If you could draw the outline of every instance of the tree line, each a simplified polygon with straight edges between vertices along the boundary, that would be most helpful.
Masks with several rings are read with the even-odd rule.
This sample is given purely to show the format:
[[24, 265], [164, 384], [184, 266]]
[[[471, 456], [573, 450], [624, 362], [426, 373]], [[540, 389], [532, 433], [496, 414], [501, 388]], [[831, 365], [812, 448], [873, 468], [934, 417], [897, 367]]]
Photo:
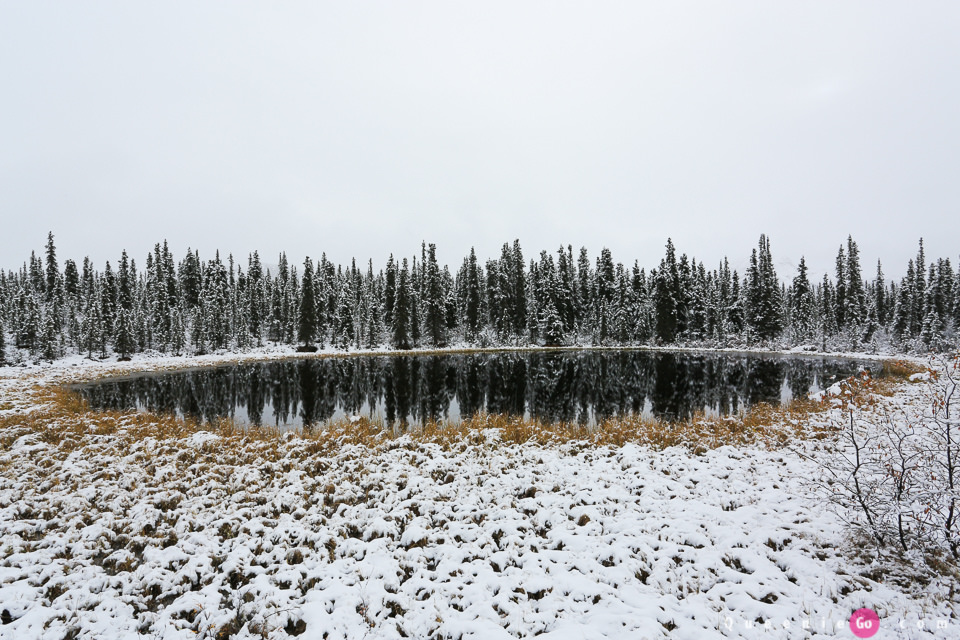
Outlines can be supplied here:
[[178, 355], [249, 349], [270, 344], [299, 345], [300, 349], [441, 348], [456, 344], [480, 346], [563, 345], [688, 345], [721, 347], [809, 345], [819, 349], [928, 351], [956, 347], [960, 316], [960, 275], [945, 258], [927, 261], [922, 242], [899, 282], [886, 280], [880, 262], [872, 279], [863, 276], [858, 245], [851, 237], [839, 248], [833, 276], [811, 283], [804, 259], [787, 283], [776, 274], [769, 239], [762, 234], [742, 276], [725, 259], [715, 268], [678, 253], [670, 239], [658, 266], [647, 271], [636, 260], [631, 267], [615, 261], [606, 247], [592, 260], [585, 247], [575, 256], [572, 245], [525, 260], [519, 241], [504, 244], [499, 257], [480, 262], [472, 248], [455, 272], [437, 263], [435, 244], [422, 244], [419, 257], [388, 258], [385, 268], [334, 265], [324, 256], [293, 264], [281, 253], [275, 273], [264, 267], [257, 252], [250, 254], [244, 267], [231, 256], [201, 260], [199, 252], [190, 250], [177, 262], [164, 241], [148, 253], [141, 269], [126, 253], [98, 270], [86, 257], [80, 265], [69, 259], [60, 266], [52, 232], [42, 258], [33, 253], [18, 271], [0, 271], [0, 362], [58, 358], [74, 352], [98, 359], [150, 351]]

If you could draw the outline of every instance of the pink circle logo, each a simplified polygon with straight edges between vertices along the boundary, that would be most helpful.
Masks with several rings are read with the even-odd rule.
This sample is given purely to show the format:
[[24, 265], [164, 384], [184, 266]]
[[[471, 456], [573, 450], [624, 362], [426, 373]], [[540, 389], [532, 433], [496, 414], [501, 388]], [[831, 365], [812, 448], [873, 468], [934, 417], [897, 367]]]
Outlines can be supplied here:
[[854, 635], [860, 638], [869, 638], [876, 634], [879, 629], [879, 618], [877, 613], [871, 609], [865, 608], [861, 608], [853, 613], [850, 620], [850, 628]]

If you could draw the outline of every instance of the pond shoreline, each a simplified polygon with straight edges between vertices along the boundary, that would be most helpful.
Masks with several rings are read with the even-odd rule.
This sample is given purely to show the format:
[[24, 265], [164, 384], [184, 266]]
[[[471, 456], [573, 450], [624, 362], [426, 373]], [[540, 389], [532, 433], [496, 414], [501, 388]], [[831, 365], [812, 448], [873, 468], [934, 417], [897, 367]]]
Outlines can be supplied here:
[[[428, 348], [404, 350], [378, 349], [348, 351], [328, 349], [314, 353], [297, 353], [293, 347], [273, 345], [243, 352], [221, 352], [209, 354], [171, 355], [149, 352], [137, 354], [127, 361], [120, 361], [115, 357], [99, 360], [76, 354], [51, 362], [25, 363], [0, 367], [0, 378], [43, 372], [61, 372], [68, 376], [61, 384], [83, 383], [108, 377], [123, 377], [146, 373], [210, 368], [224, 365], [293, 360], [413, 355], [417, 356], [495, 353], [575, 352], [582, 351], [633, 351], [694, 353], [794, 357], [826, 357], [856, 360], [893, 361], [907, 361], [923, 365], [927, 361], [922, 357], [909, 354], [875, 354], [855, 352], [834, 352], [808, 351], [797, 349], [784, 350], [732, 347], [724, 348], [644, 345], [638, 346], [567, 346], [557, 347], [523, 346], [473, 347], [458, 345], [445, 348]], [[70, 371], [77, 377], [70, 381]]]

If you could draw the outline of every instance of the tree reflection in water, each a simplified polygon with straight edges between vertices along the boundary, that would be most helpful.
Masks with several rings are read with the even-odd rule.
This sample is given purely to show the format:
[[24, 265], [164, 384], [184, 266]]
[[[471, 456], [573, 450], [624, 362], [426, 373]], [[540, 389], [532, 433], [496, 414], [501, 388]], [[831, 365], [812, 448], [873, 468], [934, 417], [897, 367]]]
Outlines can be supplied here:
[[722, 415], [734, 414], [757, 402], [779, 403], [783, 397], [797, 397], [832, 383], [836, 377], [852, 374], [865, 363], [835, 359], [734, 354], [668, 353], [637, 350], [605, 351], [579, 351], [409, 356], [380, 356], [294, 360], [228, 366], [104, 381], [79, 388], [94, 408], [139, 409], [195, 416], [205, 421], [229, 417], [242, 424], [288, 427], [311, 426], [355, 413], [381, 419], [390, 427], [436, 419], [455, 420], [481, 411], [535, 417], [544, 421], [592, 424], [617, 415], [645, 415], [668, 419], [684, 419], [699, 411]]

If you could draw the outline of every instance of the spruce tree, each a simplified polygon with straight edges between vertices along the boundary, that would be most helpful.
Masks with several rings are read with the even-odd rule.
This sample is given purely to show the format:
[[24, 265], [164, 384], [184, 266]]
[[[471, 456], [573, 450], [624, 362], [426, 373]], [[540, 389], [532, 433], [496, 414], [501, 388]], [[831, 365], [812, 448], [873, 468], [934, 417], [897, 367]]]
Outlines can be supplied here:
[[180, 287], [185, 305], [187, 311], [192, 311], [200, 302], [200, 297], [202, 281], [201, 265], [198, 252], [193, 252], [188, 248], [185, 258], [180, 264], [179, 275]]
[[424, 271], [423, 302], [425, 310], [425, 315], [424, 319], [426, 331], [426, 336], [431, 345], [439, 348], [447, 345], [445, 310], [445, 300], [440, 272], [436, 257], [436, 249], [435, 244], [431, 243], [428, 249]]
[[672, 239], [668, 238], [666, 246], [666, 255], [661, 261], [660, 265], [653, 275], [654, 285], [653, 293], [656, 322], [656, 337], [660, 342], [668, 344], [675, 342], [679, 329], [679, 314], [680, 276]]
[[834, 307], [832, 312], [835, 318], [835, 322], [838, 330], [843, 330], [846, 325], [846, 309], [847, 259], [842, 244], [838, 251], [835, 263], [835, 269], [836, 283], [834, 289]]
[[280, 315], [280, 328], [281, 340], [285, 343], [290, 344], [296, 339], [297, 305], [297, 301], [300, 291], [298, 283], [298, 279], [295, 268], [289, 268], [284, 283], [281, 300]]
[[45, 290], [45, 300], [50, 303], [55, 295], [58, 287], [60, 276], [56, 256], [56, 249], [54, 243], [54, 235], [49, 231], [46, 249]]
[[186, 329], [183, 317], [183, 313], [179, 307], [175, 307], [171, 313], [171, 322], [170, 347], [174, 355], [180, 355], [185, 349], [187, 343], [186, 336]]
[[334, 338], [336, 346], [342, 349], [347, 347], [354, 341], [356, 328], [354, 315], [355, 307], [352, 289], [352, 279], [340, 273], [338, 278], [339, 282], [334, 332]]
[[847, 262], [845, 272], [846, 281], [845, 286], [845, 297], [844, 320], [852, 332], [855, 343], [859, 341], [857, 334], [861, 331], [866, 319], [867, 311], [866, 298], [859, 259], [859, 251], [856, 244], [849, 235], [847, 247]]
[[99, 341], [100, 315], [99, 287], [95, 283], [84, 303], [84, 315], [81, 324], [81, 351], [86, 351], [89, 359], [93, 359], [93, 351], [98, 348]]
[[64, 269], [64, 289], [67, 296], [72, 300], [76, 300], [80, 293], [80, 281], [79, 274], [76, 263], [70, 259], [66, 259]]
[[412, 297], [407, 259], [404, 257], [397, 279], [397, 285], [393, 316], [392, 343], [395, 348], [405, 350], [411, 348], [410, 330]]
[[31, 255], [29, 261], [29, 282], [33, 292], [42, 297], [45, 295], [46, 283], [42, 261], [37, 257], [35, 252], [31, 250]]
[[912, 284], [913, 291], [911, 296], [913, 305], [911, 324], [913, 336], [918, 336], [921, 332], [925, 320], [926, 282], [925, 277], [926, 263], [922, 237], [919, 244]]
[[386, 266], [385, 279], [384, 304], [384, 321], [387, 326], [392, 326], [397, 284], [397, 267], [391, 252]]
[[39, 348], [40, 355], [45, 359], [52, 361], [58, 357], [59, 353], [58, 342], [59, 334], [54, 316], [52, 303], [43, 304], [42, 321]]
[[302, 289], [299, 312], [298, 339], [303, 346], [312, 346], [317, 330], [317, 314], [312, 261], [308, 256], [304, 263], [304, 269], [301, 283]]
[[955, 276], [953, 291], [954, 291], [953, 308], [953, 318], [954, 328], [960, 332], [960, 258], [958, 258], [956, 277]]
[[563, 343], [564, 334], [562, 322], [560, 316], [552, 299], [548, 298], [546, 302], [546, 306], [540, 310], [540, 322], [539, 331], [544, 341], [544, 346], [561, 346]]
[[752, 336], [761, 340], [767, 340], [776, 337], [782, 329], [782, 301], [781, 288], [774, 269], [769, 241], [765, 235], [761, 235], [758, 249], [753, 250], [746, 278], [746, 288], [744, 295], [746, 306], [746, 322]]
[[877, 261], [877, 269], [873, 287], [874, 294], [873, 296], [876, 319], [880, 326], [885, 326], [888, 321], [889, 314], [887, 309], [888, 303], [886, 291], [886, 284], [880, 260]]
[[118, 269], [117, 280], [117, 301], [119, 308], [128, 311], [132, 310], [133, 306], [133, 288], [134, 284], [131, 277], [129, 259], [125, 249], [122, 254]]
[[908, 275], [903, 278], [897, 292], [894, 305], [892, 324], [892, 329], [896, 338], [901, 341], [905, 341], [911, 337], [911, 321], [913, 305], [912, 298], [912, 288], [911, 283], [913, 266], [913, 262], [911, 258], [908, 265]]
[[266, 315], [266, 304], [264, 292], [263, 271], [258, 252], [254, 251], [248, 258], [248, 266], [246, 287], [247, 291], [246, 301], [247, 307], [247, 320], [250, 334], [258, 347], [262, 346], [264, 320]]
[[662, 261], [660, 267], [652, 272], [653, 284], [654, 313], [656, 325], [654, 332], [659, 343], [669, 344], [675, 341], [677, 329], [677, 306], [667, 265]]
[[791, 323], [795, 340], [802, 341], [808, 340], [812, 336], [816, 321], [816, 307], [814, 295], [807, 274], [805, 259], [801, 256], [797, 274], [793, 280], [790, 299]]
[[120, 360], [128, 360], [131, 353], [134, 349], [134, 336], [131, 315], [131, 311], [122, 307], [118, 309], [116, 328], [115, 349]]
[[466, 336], [468, 340], [475, 339], [480, 327], [481, 293], [480, 289], [481, 277], [474, 249], [472, 246], [466, 267], [465, 300], [465, 320]]
[[574, 309], [575, 323], [579, 332], [589, 331], [591, 326], [591, 310], [593, 306], [592, 294], [593, 290], [593, 275], [586, 247], [581, 247], [577, 263], [577, 281], [576, 285], [577, 297]]

